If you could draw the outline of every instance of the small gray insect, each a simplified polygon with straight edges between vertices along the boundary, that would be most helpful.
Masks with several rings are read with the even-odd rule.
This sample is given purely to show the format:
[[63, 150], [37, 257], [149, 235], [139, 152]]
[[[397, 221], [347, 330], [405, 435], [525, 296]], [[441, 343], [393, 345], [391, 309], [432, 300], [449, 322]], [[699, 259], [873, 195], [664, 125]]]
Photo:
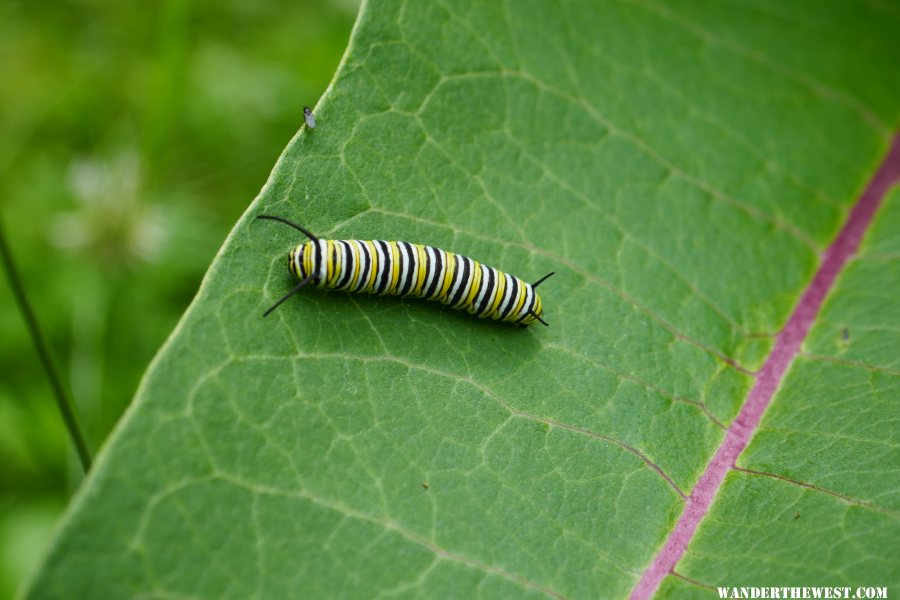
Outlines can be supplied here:
[[314, 129], [316, 126], [316, 122], [311, 110], [309, 106], [304, 106], [303, 111], [306, 124], [309, 128]]

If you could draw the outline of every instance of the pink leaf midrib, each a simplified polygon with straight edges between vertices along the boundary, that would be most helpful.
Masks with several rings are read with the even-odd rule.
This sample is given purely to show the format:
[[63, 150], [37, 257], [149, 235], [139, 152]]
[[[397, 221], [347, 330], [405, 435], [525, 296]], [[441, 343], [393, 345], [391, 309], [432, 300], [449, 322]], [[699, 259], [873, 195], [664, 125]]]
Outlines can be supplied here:
[[707, 513], [728, 471], [734, 467], [738, 457], [750, 441], [788, 368], [799, 351], [826, 297], [847, 261], [854, 255], [872, 219], [889, 188], [900, 179], [900, 133], [893, 138], [890, 149], [875, 174], [854, 206], [840, 232], [824, 253], [815, 276], [804, 292], [756, 377], [754, 385], [736, 418], [728, 429], [726, 436], [687, 500], [681, 516], [662, 548], [643, 574], [631, 595], [631, 600], [645, 600], [653, 596], [664, 578], [674, 569], [694, 535], [699, 524]]

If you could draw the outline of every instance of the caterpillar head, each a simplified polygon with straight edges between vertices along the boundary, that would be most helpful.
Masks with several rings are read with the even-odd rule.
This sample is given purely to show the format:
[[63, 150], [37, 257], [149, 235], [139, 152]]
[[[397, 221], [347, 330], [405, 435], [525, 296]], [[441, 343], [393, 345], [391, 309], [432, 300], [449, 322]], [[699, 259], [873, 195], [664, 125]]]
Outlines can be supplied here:
[[301, 226], [281, 217], [266, 215], [258, 215], [257, 218], [275, 221], [291, 226], [307, 236], [311, 241], [299, 245], [289, 253], [289, 260], [288, 265], [289, 271], [301, 280], [295, 287], [264, 312], [263, 316], [267, 316], [286, 300], [312, 281], [311, 273], [312, 269], [312, 251], [313, 243], [318, 241], [317, 237]]
[[289, 254], [288, 267], [291, 274], [298, 279], [304, 279], [312, 272], [313, 264], [312, 266], [313, 242], [305, 242], [292, 249]]

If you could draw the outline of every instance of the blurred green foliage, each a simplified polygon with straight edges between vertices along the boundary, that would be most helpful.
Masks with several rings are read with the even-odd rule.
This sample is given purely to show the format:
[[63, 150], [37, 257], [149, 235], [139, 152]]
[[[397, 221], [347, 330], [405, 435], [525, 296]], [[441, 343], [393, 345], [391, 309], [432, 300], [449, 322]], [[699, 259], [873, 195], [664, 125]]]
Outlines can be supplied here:
[[[275, 2], [184, 0], [144, 3], [89, 0], [81, 2], [6, 2], [0, 5], [0, 49], [4, 67], [0, 85], [0, 204], [7, 234], [33, 305], [72, 395], [90, 445], [96, 452], [130, 401], [143, 371], [192, 298], [205, 269], [230, 228], [261, 187], [280, 152], [303, 122], [302, 105], [314, 105], [334, 72], [347, 41], [358, 4], [353, 0]], [[0, 576], [0, 597], [10, 597], [35, 565], [66, 502], [80, 482], [79, 466], [23, 323], [5, 283], [0, 288]]]

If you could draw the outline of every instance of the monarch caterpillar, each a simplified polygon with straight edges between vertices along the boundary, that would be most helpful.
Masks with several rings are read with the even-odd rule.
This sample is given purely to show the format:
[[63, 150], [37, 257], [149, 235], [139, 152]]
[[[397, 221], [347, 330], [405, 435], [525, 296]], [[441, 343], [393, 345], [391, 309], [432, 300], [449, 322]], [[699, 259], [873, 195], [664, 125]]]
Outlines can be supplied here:
[[388, 294], [437, 300], [456, 309], [463, 309], [482, 318], [488, 317], [525, 326], [537, 321], [548, 325], [542, 318], [542, 301], [535, 288], [554, 273], [550, 273], [532, 284], [466, 257], [433, 247], [399, 241], [365, 240], [330, 240], [320, 239], [301, 226], [278, 216], [260, 215], [256, 218], [277, 221], [295, 228], [310, 239], [289, 252], [288, 266], [291, 273], [301, 281], [262, 315], [267, 316], [290, 297], [309, 284], [322, 288], [379, 294]]

